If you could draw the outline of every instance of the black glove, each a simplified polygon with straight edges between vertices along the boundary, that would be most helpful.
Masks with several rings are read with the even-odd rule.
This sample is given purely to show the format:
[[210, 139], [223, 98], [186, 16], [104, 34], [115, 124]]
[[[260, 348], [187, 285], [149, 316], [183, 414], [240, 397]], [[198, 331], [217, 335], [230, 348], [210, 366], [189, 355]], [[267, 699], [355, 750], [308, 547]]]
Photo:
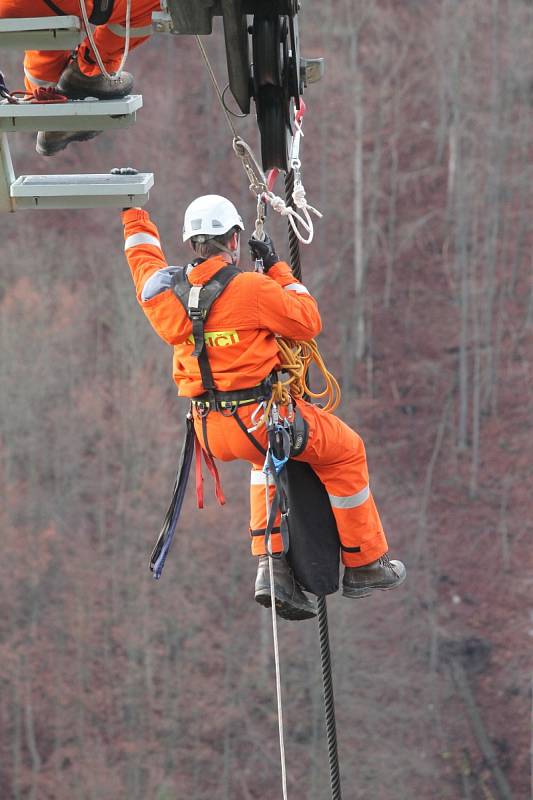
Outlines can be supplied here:
[[261, 259], [263, 263], [263, 267], [265, 274], [275, 264], [279, 262], [279, 258], [275, 251], [275, 246], [270, 236], [265, 233], [263, 241], [252, 237], [248, 242], [250, 249], [252, 259], [257, 260]]

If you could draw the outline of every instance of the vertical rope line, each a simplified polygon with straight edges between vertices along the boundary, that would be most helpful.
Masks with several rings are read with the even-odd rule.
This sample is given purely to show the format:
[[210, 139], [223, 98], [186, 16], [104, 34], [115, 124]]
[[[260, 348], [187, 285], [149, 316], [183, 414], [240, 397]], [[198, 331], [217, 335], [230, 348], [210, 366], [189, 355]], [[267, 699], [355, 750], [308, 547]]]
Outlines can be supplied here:
[[330, 780], [332, 800], [342, 800], [337, 742], [334, 699], [333, 690], [327, 609], [325, 596], [319, 596], [318, 601], [318, 619], [324, 698], [329, 766], [330, 770]]
[[281, 691], [281, 681], [277, 625], [276, 605], [273, 566], [273, 558], [269, 554], [269, 567], [271, 598], [272, 625], [273, 633], [276, 680], [278, 723], [280, 747], [283, 800], [288, 800], [287, 789], [286, 766], [284, 740], [282, 700]]
[[[281, 679], [278, 638], [276, 609], [275, 586], [273, 567], [273, 560], [272, 556], [267, 554], [269, 561], [269, 573], [273, 638], [275, 666], [278, 721], [282, 783], [283, 800], [288, 800], [286, 774], [286, 765], [284, 741], [283, 716], [281, 688]], [[266, 472], [266, 492], [265, 496], [266, 512], [266, 519], [269, 519], [271, 506], [269, 489], [270, 485], [270, 471]]]
[[[328, 624], [326, 598], [321, 595], [318, 599], [318, 619], [325, 712], [326, 729], [332, 800], [342, 800], [337, 742], [335, 713]], [[299, 281], [302, 277], [300, 254], [300, 243], [289, 223], [289, 236], [290, 264], [294, 275]], [[294, 188], [294, 171], [290, 170], [285, 177], [286, 205], [294, 204], [292, 195]]]

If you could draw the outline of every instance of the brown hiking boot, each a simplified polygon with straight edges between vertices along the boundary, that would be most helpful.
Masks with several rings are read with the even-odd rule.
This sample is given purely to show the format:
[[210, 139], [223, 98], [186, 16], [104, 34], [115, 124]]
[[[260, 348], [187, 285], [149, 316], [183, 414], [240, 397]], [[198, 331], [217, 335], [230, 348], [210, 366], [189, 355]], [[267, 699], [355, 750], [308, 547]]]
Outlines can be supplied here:
[[[315, 604], [308, 599], [296, 581], [290, 568], [284, 556], [273, 559], [274, 587], [276, 602], [276, 614], [282, 618], [289, 620], [302, 620], [311, 618], [317, 615]], [[266, 607], [271, 608], [271, 597], [269, 563], [269, 556], [259, 556], [259, 562], [255, 585], [255, 601]]]
[[63, 71], [57, 84], [57, 90], [71, 99], [83, 99], [89, 97], [94, 97], [98, 99], [112, 99], [121, 98], [130, 94], [133, 88], [133, 77], [130, 73], [123, 71], [115, 78], [108, 78], [101, 74], [90, 77], [85, 75], [80, 69], [76, 60], [72, 60]]
[[37, 135], [36, 146], [37, 153], [44, 156], [51, 156], [66, 148], [70, 142], [79, 141], [87, 141], [97, 136], [102, 131], [73, 131], [69, 132], [51, 131], [44, 132], [40, 131]]
[[343, 597], [358, 598], [369, 595], [374, 589], [387, 590], [395, 588], [403, 583], [406, 577], [406, 569], [403, 563], [397, 560], [392, 560], [385, 554], [379, 559], [369, 564], [359, 567], [346, 567], [343, 579]]

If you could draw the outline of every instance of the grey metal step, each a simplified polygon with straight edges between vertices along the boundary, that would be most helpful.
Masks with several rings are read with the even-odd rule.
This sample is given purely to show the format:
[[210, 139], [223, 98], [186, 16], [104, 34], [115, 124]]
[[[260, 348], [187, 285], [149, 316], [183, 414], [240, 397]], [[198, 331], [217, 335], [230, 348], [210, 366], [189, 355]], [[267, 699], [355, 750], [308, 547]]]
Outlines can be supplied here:
[[0, 19], [0, 48], [14, 48], [24, 50], [68, 50], [76, 47], [84, 36], [78, 16], [67, 16], [60, 16]]
[[10, 132], [25, 131], [53, 131], [106, 130], [116, 128], [123, 128], [133, 124], [136, 118], [136, 111], [143, 106], [142, 95], [130, 95], [120, 99], [108, 100], [73, 100], [66, 103], [49, 104], [43, 103], [12, 104], [0, 101], [0, 131]]
[[140, 173], [136, 175], [112, 175], [104, 172], [104, 174], [68, 175], [28, 175], [17, 178], [11, 186], [10, 195], [14, 200], [16, 209], [61, 209], [111, 207], [127, 207], [142, 206], [147, 202], [154, 179], [153, 173]]

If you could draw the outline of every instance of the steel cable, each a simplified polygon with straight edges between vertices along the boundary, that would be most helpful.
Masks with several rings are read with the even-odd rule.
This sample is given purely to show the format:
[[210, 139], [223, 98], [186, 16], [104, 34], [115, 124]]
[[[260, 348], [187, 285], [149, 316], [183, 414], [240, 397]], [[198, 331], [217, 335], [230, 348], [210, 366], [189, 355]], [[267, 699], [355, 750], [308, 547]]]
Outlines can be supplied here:
[[321, 595], [318, 599], [318, 617], [320, 649], [323, 683], [324, 700], [328, 754], [330, 773], [330, 780], [332, 800], [342, 800], [336, 729], [336, 724], [330, 650], [326, 598]]

